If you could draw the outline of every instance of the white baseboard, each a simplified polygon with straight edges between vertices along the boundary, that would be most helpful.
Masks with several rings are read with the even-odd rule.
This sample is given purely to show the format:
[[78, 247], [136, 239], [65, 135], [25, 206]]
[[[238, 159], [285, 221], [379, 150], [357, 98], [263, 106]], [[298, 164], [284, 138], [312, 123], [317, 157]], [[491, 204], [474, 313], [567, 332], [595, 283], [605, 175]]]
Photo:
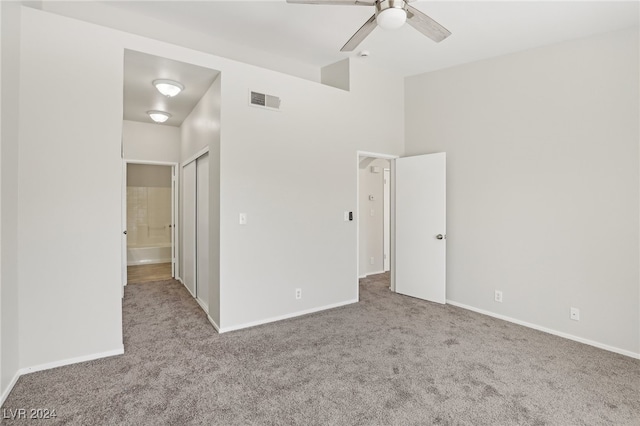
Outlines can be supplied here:
[[288, 314], [273, 317], [262, 320], [250, 322], [242, 324], [217, 329], [219, 333], [224, 333], [228, 332], [252, 327], [282, 320], [301, 316], [317, 312], [352, 304], [358, 302], [358, 299], [353, 299], [351, 300], [337, 303], [295, 312]]
[[206, 314], [208, 315], [208, 306], [205, 305], [204, 302], [203, 302], [196, 297], [194, 297], [194, 298], [199, 305]]
[[637, 353], [622, 349], [598, 342], [576, 336], [566, 333], [551, 329], [535, 324], [519, 320], [514, 318], [477, 308], [450, 300], [446, 300], [446, 303], [451, 305], [479, 313], [485, 315], [506, 321], [547, 333], [578, 342], [623, 355], [638, 359], [640, 359], [640, 353]]
[[44, 370], [55, 368], [67, 365], [79, 363], [93, 360], [103, 358], [124, 354], [124, 347], [120, 346], [119, 348], [109, 351], [87, 355], [79, 357], [65, 359], [44, 364], [23, 368], [19, 370], [20, 375], [22, 375]]
[[2, 391], [2, 393], [0, 397], [0, 406], [2, 406], [6, 400], [19, 378], [21, 376], [20, 371], [17, 371], [12, 379], [6, 389]]
[[220, 328], [218, 324], [208, 315], [207, 316], [208, 321], [212, 324], [212, 325], [219, 334], [220, 332]]
[[2, 393], [0, 400], [0, 406], [2, 406], [19, 378], [23, 375], [59, 367], [108, 357], [124, 354], [124, 348], [122, 345], [121, 347], [110, 351], [92, 354], [79, 357], [71, 358], [19, 369], [11, 381], [8, 387]]
[[197, 300], [196, 296], [187, 286], [180, 277], [175, 279], [177, 280], [182, 284], [192, 297]]

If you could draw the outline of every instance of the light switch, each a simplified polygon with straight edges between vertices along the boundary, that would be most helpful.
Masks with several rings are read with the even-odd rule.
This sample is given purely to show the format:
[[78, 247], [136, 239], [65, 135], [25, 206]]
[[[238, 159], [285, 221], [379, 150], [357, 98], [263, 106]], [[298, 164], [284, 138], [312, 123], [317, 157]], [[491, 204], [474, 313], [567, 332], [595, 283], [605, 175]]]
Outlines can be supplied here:
[[245, 213], [239, 213], [239, 224], [242, 225], [246, 225], [247, 223], [247, 214]]

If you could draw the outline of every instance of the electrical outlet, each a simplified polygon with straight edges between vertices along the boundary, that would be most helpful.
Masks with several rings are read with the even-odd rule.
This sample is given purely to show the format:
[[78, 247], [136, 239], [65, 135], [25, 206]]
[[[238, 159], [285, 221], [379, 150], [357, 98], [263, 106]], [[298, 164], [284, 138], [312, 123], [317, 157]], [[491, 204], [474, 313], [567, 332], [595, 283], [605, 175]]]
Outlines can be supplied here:
[[302, 289], [298, 288], [296, 289], [295, 290], [295, 299], [301, 299], [302, 297]]
[[245, 213], [239, 213], [239, 224], [242, 225], [246, 225], [247, 223], [247, 214]]
[[374, 257], [370, 257], [370, 264], [373, 265], [375, 264], [375, 260]]
[[502, 291], [500, 291], [496, 290], [495, 293], [494, 298], [495, 302], [503, 303], [503, 296]]
[[570, 319], [572, 320], [579, 321], [580, 319], [580, 312], [578, 308], [571, 307], [570, 310]]

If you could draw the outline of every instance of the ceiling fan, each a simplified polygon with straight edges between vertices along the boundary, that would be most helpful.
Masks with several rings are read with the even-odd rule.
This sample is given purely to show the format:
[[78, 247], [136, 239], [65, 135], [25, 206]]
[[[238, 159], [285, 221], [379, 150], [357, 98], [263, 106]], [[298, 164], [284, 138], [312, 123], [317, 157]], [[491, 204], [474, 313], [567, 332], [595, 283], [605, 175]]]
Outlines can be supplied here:
[[406, 21], [413, 27], [434, 41], [439, 42], [451, 35], [451, 32], [430, 17], [408, 4], [411, 0], [287, 0], [288, 3], [305, 4], [344, 5], [371, 6], [375, 6], [375, 14], [365, 22], [365, 23], [347, 42], [340, 50], [346, 52], [352, 51], [378, 26], [384, 29], [396, 29], [401, 27]]

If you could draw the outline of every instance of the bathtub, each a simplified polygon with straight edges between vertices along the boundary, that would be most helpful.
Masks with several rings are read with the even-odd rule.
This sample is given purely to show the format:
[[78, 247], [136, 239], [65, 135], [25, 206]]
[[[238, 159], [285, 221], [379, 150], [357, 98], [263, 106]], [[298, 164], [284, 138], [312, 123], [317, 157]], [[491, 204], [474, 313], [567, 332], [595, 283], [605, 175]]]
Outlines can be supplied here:
[[147, 264], [164, 263], [171, 262], [171, 243], [166, 244], [149, 246], [127, 246], [127, 263], [129, 266], [134, 265]]

